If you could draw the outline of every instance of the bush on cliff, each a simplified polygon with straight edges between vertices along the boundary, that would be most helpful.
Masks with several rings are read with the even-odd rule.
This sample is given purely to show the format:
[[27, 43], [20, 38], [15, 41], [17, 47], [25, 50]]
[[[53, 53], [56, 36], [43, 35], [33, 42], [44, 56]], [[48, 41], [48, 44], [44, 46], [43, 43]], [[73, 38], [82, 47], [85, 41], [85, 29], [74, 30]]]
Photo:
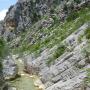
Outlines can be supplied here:
[[90, 28], [88, 28], [85, 32], [86, 38], [89, 39], [90, 39]]
[[6, 47], [5, 42], [1, 37], [0, 40], [0, 71], [2, 68], [2, 58], [4, 58], [6, 56], [7, 52], [8, 51]]

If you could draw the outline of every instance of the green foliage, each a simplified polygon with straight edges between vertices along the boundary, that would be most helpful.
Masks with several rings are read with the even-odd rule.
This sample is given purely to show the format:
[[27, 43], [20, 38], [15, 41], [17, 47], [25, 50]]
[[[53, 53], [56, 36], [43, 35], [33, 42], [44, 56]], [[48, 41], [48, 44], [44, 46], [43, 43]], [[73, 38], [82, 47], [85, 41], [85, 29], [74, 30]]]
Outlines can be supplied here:
[[85, 78], [85, 84], [86, 84], [90, 83], [90, 68], [86, 70], [87, 72], [87, 78]]
[[52, 65], [50, 64], [55, 60], [52, 58], [48, 58], [47, 62], [46, 60], [46, 65], [48, 66]]
[[30, 45], [26, 43], [27, 44], [22, 45], [19, 51], [22, 52], [26, 51], [30, 51], [31, 53], [38, 50], [40, 47], [40, 43], [37, 43], [33, 45]]
[[6, 48], [5, 41], [2, 39], [0, 39], [0, 58], [3, 58], [5, 56], [6, 52]]
[[82, 55], [84, 56], [85, 60], [86, 63], [89, 64], [90, 64], [90, 40], [87, 40], [87, 45], [83, 48], [82, 49]]
[[76, 19], [78, 16], [79, 18], [79, 16], [78, 12], [72, 11], [74, 12], [70, 12], [72, 13], [67, 17], [67, 21], [69, 22]]
[[33, 16], [32, 19], [31, 19], [33, 23], [39, 20], [41, 17], [39, 14], [38, 16], [36, 12], [33, 12]]
[[75, 1], [78, 5], [81, 1], [82, 0], [74, 0], [74, 3]]
[[[28, 32], [24, 34], [22, 38], [20, 46], [14, 49], [14, 51], [15, 49], [17, 53], [28, 52], [32, 53], [37, 51], [39, 50], [40, 52], [43, 47], [50, 48], [51, 48], [55, 45], [58, 45], [59, 44], [66, 38], [71, 34], [85, 23], [89, 21], [90, 21], [90, 13], [89, 15], [90, 11], [90, 8], [86, 7], [88, 8], [84, 8], [77, 12], [74, 12], [79, 15], [76, 15], [77, 18], [73, 20], [70, 16], [71, 19], [68, 21], [63, 22], [65, 23], [60, 23], [59, 18], [58, 19], [57, 15], [52, 15], [53, 18], [55, 22], [51, 27], [47, 28], [42, 28], [44, 29], [40, 28], [42, 29], [37, 29], [37, 32], [34, 27], [32, 30], [31, 28], [26, 31]], [[34, 37], [35, 43], [36, 44], [31, 45], [29, 44], [31, 43], [27, 42], [28, 38], [31, 34], [33, 39]], [[39, 37], [39, 33], [43, 33], [41, 34], [46, 35], [45, 37], [40, 39], [41, 38], [37, 38]], [[48, 15], [43, 17], [47, 19], [48, 17]], [[36, 27], [38, 26], [32, 25]], [[73, 16], [72, 14], [71, 16]]]
[[60, 0], [53, 0], [53, 2], [55, 5], [59, 5], [60, 4]]
[[55, 59], [59, 57], [64, 53], [66, 49], [65, 45], [60, 45], [55, 52], [53, 56], [54, 58]]
[[5, 58], [3, 57], [7, 54], [7, 50], [8, 51], [6, 47], [5, 42], [1, 37], [0, 39], [0, 70], [2, 67], [2, 58]]
[[85, 31], [85, 35], [87, 39], [90, 39], [90, 27]]
[[65, 4], [63, 9], [66, 11], [68, 11], [68, 8], [66, 4]]
[[56, 50], [53, 55], [53, 57], [48, 59], [46, 63], [48, 66], [52, 63], [55, 61], [53, 60], [55, 60], [59, 57], [65, 52], [66, 48], [66, 46], [64, 45], [60, 45]]
[[54, 20], [54, 24], [59, 23], [59, 17], [56, 16], [58, 15], [53, 15], [50, 17]]
[[55, 12], [55, 8], [53, 7], [51, 7], [50, 12], [52, 14], [56, 13]]
[[78, 38], [78, 43], [81, 43], [82, 41], [82, 37], [83, 39], [84, 35], [80, 35]]

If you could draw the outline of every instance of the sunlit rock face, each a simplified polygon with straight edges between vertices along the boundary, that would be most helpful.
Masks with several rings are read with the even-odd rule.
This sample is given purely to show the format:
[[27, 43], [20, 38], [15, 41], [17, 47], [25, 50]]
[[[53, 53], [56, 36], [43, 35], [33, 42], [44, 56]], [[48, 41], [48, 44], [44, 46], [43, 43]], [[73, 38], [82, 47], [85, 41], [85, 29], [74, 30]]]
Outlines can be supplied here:
[[55, 0], [18, 0], [18, 3], [17, 1], [16, 5], [10, 7], [5, 18], [5, 23], [7, 27], [13, 27], [18, 31], [15, 33], [19, 33], [19, 32], [24, 30], [25, 28], [30, 27], [30, 26], [41, 18], [41, 16], [45, 15], [47, 13], [51, 6], [52, 4], [52, 6], [56, 4], [56, 5], [60, 3], [60, 1], [58, 0], [58, 3], [55, 3]]
[[[58, 6], [59, 4], [60, 6], [60, 7], [64, 8], [64, 4], [67, 4], [69, 9], [70, 7], [73, 2], [73, 0], [18, 0], [16, 4], [11, 6], [8, 11], [4, 20], [4, 26], [5, 32], [4, 36], [7, 40], [8, 39], [12, 40], [13, 39], [22, 32], [26, 31], [26, 29], [30, 27], [39, 20], [46, 14], [50, 15], [50, 14], [52, 10], [52, 8], [54, 8]], [[62, 12], [57, 12], [61, 15], [58, 16], [61, 18], [62, 22], [66, 17], [67, 16], [66, 14], [62, 9]], [[46, 27], [49, 22], [44, 22], [47, 24], [45, 25]], [[68, 10], [69, 12], [72, 10]], [[75, 3], [74, 7], [76, 5]], [[85, 0], [80, 0], [83, 1]]]
[[[71, 47], [72, 48], [73, 46], [73, 50], [70, 52], [66, 52], [61, 56], [57, 59], [56, 59], [54, 63], [49, 66], [47, 66], [46, 62], [49, 56], [52, 55], [55, 50], [55, 47], [54, 47], [50, 49], [45, 49], [38, 57], [34, 58], [33, 54], [29, 55], [26, 55], [24, 58], [25, 68], [28, 73], [32, 73], [32, 71], [35, 72], [37, 71], [38, 72], [33, 74], [38, 74], [40, 76], [41, 80], [45, 86], [47, 88], [44, 90], [86, 90], [84, 89], [85, 87], [84, 80], [87, 76], [86, 72], [83, 70], [80, 69], [83, 68], [86, 66], [87, 66], [86, 59], [82, 52], [82, 48], [83, 48], [87, 45], [87, 41], [85, 39], [82, 43], [78, 44], [77, 45], [78, 41], [77, 38], [84, 33], [85, 30], [89, 27], [89, 23], [86, 23], [83, 25], [74, 32], [63, 41], [61, 42], [65, 42], [67, 43], [67, 47]], [[37, 69], [33, 69], [36, 67], [37, 67]], [[39, 71], [38, 69], [39, 67]]]
[[[24, 55], [26, 56], [22, 59], [24, 59], [24, 63], [25, 69], [24, 71], [30, 74], [33, 74], [38, 75], [45, 86], [46, 90], [83, 90], [84, 86], [83, 85], [84, 78], [86, 77], [86, 72], [80, 69], [80, 67], [84, 67], [87, 65], [85, 57], [82, 54], [80, 50], [82, 50], [80, 49], [88, 43], [84, 40], [83, 43], [78, 44], [78, 36], [84, 32], [87, 28], [89, 26], [87, 23], [83, 25], [78, 29], [77, 28], [77, 32], [75, 32], [64, 38], [64, 41], [60, 42], [61, 43], [65, 42], [65, 43], [70, 49], [70, 51], [67, 51], [61, 56], [56, 59], [54, 63], [53, 61], [50, 66], [46, 64], [46, 63], [49, 58], [49, 57], [53, 56], [53, 54], [58, 47], [57, 42], [53, 43], [57, 45], [56, 46], [55, 48], [54, 45], [50, 48], [47, 49], [47, 48], [46, 44], [43, 50], [41, 46], [40, 48], [40, 55], [35, 55], [38, 57], [29, 56]], [[23, 43], [24, 44], [26, 49], [27, 47], [26, 43], [27, 44], [29, 45], [27, 46], [34, 45], [38, 42], [38, 40], [42, 41], [46, 38], [44, 37], [48, 38], [51, 34], [51, 36], [54, 35], [52, 30], [52, 32], [50, 34], [39, 32], [38, 31], [43, 28], [44, 29], [51, 27], [53, 26], [51, 25], [57, 24], [53, 21], [55, 21], [52, 17], [48, 17], [48, 19], [46, 20], [41, 20], [41, 17], [48, 13], [48, 15], [50, 14], [50, 10], [52, 6], [57, 5], [61, 3], [64, 4], [66, 0], [61, 0], [63, 2], [60, 2], [60, 0], [19, 0], [18, 1], [15, 5], [10, 7], [4, 20], [4, 25], [2, 26], [1, 24], [0, 29], [0, 33], [3, 33], [3, 35], [7, 40], [8, 41], [12, 41], [10, 40], [15, 39], [10, 45], [13, 49], [13, 47], [17, 47], [17, 49], [19, 45], [23, 46], [21, 42], [25, 40], [27, 42]], [[7, 79], [14, 78], [16, 75], [18, 71], [17, 66], [13, 60], [12, 57], [9, 56], [4, 60], [3, 65], [4, 66], [3, 71], [5, 79]], [[35, 25], [37, 21], [37, 24], [34, 28], [33, 26], [33, 31], [35, 30], [36, 32], [34, 33], [29, 31], [27, 36], [26, 32], [26, 37], [24, 37], [20, 36], [21, 32], [24, 32], [26, 28], [32, 27], [35, 22]], [[63, 24], [67, 17], [66, 12], [65, 14], [64, 10], [61, 10], [59, 17], [60, 18], [59, 21], [61, 20], [62, 22], [58, 24]], [[56, 32], [60, 30], [62, 28], [58, 28]], [[77, 11], [81, 8], [79, 5], [79, 9], [78, 7]], [[65, 28], [67, 29], [66, 33], [67, 32], [69, 28]], [[56, 34], [55, 38], [58, 35], [57, 33]], [[28, 47], [28, 49], [31, 48], [33, 47]], [[33, 53], [34, 51], [30, 52]], [[74, 1], [72, 0], [71, 0], [69, 1]], [[73, 23], [75, 23], [74, 20]], [[50, 30], [48, 29], [47, 29], [48, 31]], [[1, 31], [4, 30], [4, 32]], [[61, 39], [61, 38], [62, 37], [58, 38]], [[37, 49], [36, 47], [35, 51]], [[69, 12], [70, 14], [70, 9]], [[56, 13], [55, 14], [57, 17]], [[58, 39], [57, 37], [56, 40]]]
[[[26, 29], [30, 27], [35, 23], [42, 18], [42, 15], [43, 17], [46, 13], [50, 14], [50, 10], [53, 6], [58, 5], [62, 2], [59, 0], [58, 1], [52, 0], [18, 0], [16, 4], [11, 6], [6, 14], [6, 18], [5, 16], [3, 26], [3, 30], [2, 34], [4, 38], [8, 41], [10, 41], [14, 39], [22, 32], [26, 31]], [[48, 22], [51, 20], [45, 22], [47, 23], [45, 24], [52, 24]], [[46, 26], [48, 25], [44, 25]], [[1, 33], [1, 29], [0, 31]]]

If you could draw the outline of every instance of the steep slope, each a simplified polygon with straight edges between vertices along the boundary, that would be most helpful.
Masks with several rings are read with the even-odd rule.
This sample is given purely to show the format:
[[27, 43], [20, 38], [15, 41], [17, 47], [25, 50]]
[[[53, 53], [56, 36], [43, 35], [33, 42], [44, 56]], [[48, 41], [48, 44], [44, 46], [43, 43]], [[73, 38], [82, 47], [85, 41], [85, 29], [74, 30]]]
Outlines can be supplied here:
[[[62, 21], [63, 21], [69, 13], [73, 11], [73, 9], [76, 10], [81, 9], [79, 8], [83, 6], [83, 3], [87, 3], [85, 4], [87, 5], [88, 0], [86, 1], [81, 0], [80, 2], [77, 2], [77, 0], [66, 0], [68, 1], [62, 0], [49, 0], [51, 1], [45, 0], [47, 1], [43, 0], [26, 0], [20, 1], [20, 0], [16, 3], [17, 4], [10, 7], [4, 20], [4, 36], [7, 40], [8, 38], [8, 41], [13, 39], [13, 38], [17, 37], [18, 34], [20, 34], [20, 32], [24, 32], [26, 29], [30, 27], [36, 22], [44, 17], [50, 17], [54, 19], [55, 19], [59, 18], [58, 19]], [[58, 17], [56, 18], [54, 18], [56, 17], [54, 16]], [[80, 3], [81, 1], [82, 3]]]
[[56, 7], [57, 4], [60, 4], [61, 1], [57, 0], [59, 1], [57, 2], [54, 0], [49, 0], [51, 1], [45, 0], [21, 0], [23, 1], [19, 0], [17, 1], [19, 2], [15, 3], [17, 4], [10, 7], [4, 20], [5, 24], [4, 24], [7, 31], [6, 33], [5, 31], [5, 35], [9, 38], [10, 37], [11, 39], [14, 38], [15, 34], [17, 36], [16, 34], [18, 34], [23, 31], [25, 31], [25, 28], [31, 27], [33, 23], [34, 23], [41, 19], [48, 11], [49, 14], [49, 9], [50, 11], [51, 7]]
[[22, 59], [25, 66], [25, 67], [24, 71], [30, 74], [33, 74], [39, 76], [41, 80], [45, 87], [45, 90], [89, 90], [90, 77], [89, 73], [90, 61], [89, 53], [90, 41], [90, 0], [49, 0], [18, 0], [18, 1], [15, 6], [11, 6], [5, 18], [3, 25], [0, 26], [1, 28], [0, 30], [2, 37], [8, 41], [8, 44], [12, 54], [18, 54], [21, 59]]

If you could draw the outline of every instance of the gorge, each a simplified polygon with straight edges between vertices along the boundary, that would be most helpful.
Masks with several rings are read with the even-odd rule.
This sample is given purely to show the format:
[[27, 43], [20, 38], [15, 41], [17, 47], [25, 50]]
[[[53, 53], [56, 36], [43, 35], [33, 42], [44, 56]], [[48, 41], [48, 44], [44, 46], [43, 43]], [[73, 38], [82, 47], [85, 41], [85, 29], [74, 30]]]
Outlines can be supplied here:
[[11, 6], [8, 11], [3, 21], [0, 21], [0, 90], [90, 90], [90, 0], [18, 0], [16, 4]]

